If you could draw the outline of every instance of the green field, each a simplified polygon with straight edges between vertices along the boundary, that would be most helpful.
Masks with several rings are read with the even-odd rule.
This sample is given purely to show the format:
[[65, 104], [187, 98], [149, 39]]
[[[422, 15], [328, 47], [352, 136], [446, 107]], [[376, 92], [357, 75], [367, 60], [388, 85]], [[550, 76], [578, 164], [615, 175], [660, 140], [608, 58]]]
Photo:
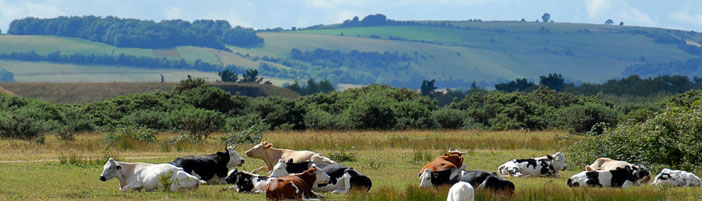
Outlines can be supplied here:
[[[355, 192], [348, 195], [324, 194], [328, 200], [395, 200], [402, 199], [425, 200], [445, 200], [446, 188], [437, 190], [416, 188], [419, 182], [417, 176], [419, 169], [435, 156], [450, 148], [470, 150], [465, 160], [468, 169], [477, 169], [493, 171], [502, 163], [510, 159], [539, 156], [563, 150], [580, 137], [569, 136], [563, 132], [521, 132], [515, 131], [489, 132], [474, 130], [470, 131], [353, 131], [346, 132], [330, 131], [280, 131], [266, 133], [265, 138], [279, 148], [304, 149], [313, 150], [326, 155], [342, 150], [352, 153], [356, 161], [341, 163], [353, 167], [373, 179], [373, 186], [369, 193]], [[98, 178], [102, 170], [103, 162], [94, 161], [108, 156], [127, 161], [141, 161], [155, 163], [167, 162], [177, 157], [195, 154], [210, 154], [221, 149], [223, 145], [212, 139], [206, 144], [180, 144], [129, 142], [125, 145], [109, 147], [102, 143], [102, 134], [85, 133], [77, 136], [74, 141], [59, 141], [52, 137], [47, 138], [45, 146], [17, 140], [0, 140], [4, 151], [0, 153], [0, 184], [0, 199], [15, 200], [60, 200], [69, 199], [92, 200], [135, 200], [154, 199], [223, 200], [262, 200], [265, 196], [256, 194], [238, 194], [234, 192], [217, 192], [229, 185], [203, 185], [197, 192], [167, 193], [119, 192], [117, 179], [101, 183]], [[516, 184], [516, 193], [510, 200], [702, 200], [702, 192], [695, 188], [662, 188], [648, 185], [623, 189], [571, 189], [566, 187], [566, 179], [581, 170], [581, 164], [569, 164], [569, 170], [561, 173], [561, 178], [507, 178]], [[241, 169], [250, 170], [263, 165], [262, 160], [246, 158], [246, 162]], [[496, 200], [485, 193], [478, 193], [476, 200]], [[236, 147], [240, 155], [253, 144], [243, 144]], [[175, 135], [165, 133], [157, 136], [161, 141]], [[117, 147], [133, 147], [123, 151]]]

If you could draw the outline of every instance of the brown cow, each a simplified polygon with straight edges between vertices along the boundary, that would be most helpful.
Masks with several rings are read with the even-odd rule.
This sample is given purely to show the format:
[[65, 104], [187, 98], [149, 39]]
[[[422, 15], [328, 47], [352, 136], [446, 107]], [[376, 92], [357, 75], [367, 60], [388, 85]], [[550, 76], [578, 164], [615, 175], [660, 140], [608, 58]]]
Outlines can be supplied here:
[[266, 186], [265, 190], [266, 198], [270, 200], [282, 200], [291, 199], [300, 200], [320, 197], [321, 196], [312, 191], [313, 185], [316, 181], [323, 184], [329, 182], [330, 178], [324, 171], [318, 171], [317, 166], [313, 164], [309, 169], [299, 174], [290, 175], [271, 179]]
[[464, 159], [462, 155], [468, 152], [460, 152], [456, 150], [453, 151], [449, 150], [446, 154], [437, 157], [432, 161], [424, 166], [420, 171], [419, 176], [423, 173], [426, 168], [433, 172], [445, 170], [451, 168], [459, 168], [463, 169], [466, 167], [463, 163]]

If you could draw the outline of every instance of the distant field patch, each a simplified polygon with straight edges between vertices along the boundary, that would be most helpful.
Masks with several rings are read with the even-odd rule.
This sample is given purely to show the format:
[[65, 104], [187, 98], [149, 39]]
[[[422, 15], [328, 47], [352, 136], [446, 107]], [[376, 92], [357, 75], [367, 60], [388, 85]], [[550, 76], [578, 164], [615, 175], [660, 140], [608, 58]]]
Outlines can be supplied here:
[[178, 58], [180, 58], [181, 57], [179, 53], [179, 52], [174, 49], [154, 49], [153, 52], [154, 56], [161, 57]]
[[205, 62], [218, 65], [222, 65], [222, 61], [213, 53], [208, 50], [211, 48], [206, 48], [190, 46], [180, 46], [182, 47], [177, 47], [176, 50], [179, 54], [184, 59], [189, 63], [193, 63], [198, 59], [199, 59], [203, 62]]

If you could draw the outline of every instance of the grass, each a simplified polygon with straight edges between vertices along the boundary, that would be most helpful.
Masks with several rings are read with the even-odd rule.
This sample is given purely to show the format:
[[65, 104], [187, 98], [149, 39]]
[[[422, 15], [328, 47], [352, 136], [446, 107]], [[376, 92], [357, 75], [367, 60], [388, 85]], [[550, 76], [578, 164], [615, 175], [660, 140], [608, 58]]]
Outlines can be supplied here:
[[[417, 175], [420, 168], [429, 160], [449, 148], [470, 149], [465, 160], [468, 169], [479, 169], [493, 171], [503, 162], [516, 158], [539, 156], [563, 150], [575, 139], [564, 137], [565, 131], [533, 132], [507, 131], [492, 132], [474, 130], [468, 131], [278, 131], [266, 133], [264, 137], [276, 147], [296, 149], [308, 149], [327, 154], [343, 149], [354, 153], [355, 160], [340, 163], [350, 166], [367, 175], [373, 180], [373, 187], [370, 192], [356, 192], [346, 195], [324, 194], [328, 200], [445, 200], [447, 187], [435, 189], [419, 189]], [[101, 160], [112, 156], [120, 160], [159, 163], [167, 162], [176, 157], [197, 154], [211, 154], [224, 148], [216, 139], [222, 134], [214, 134], [206, 144], [168, 144], [163, 142], [177, 134], [161, 133], [156, 135], [159, 143], [135, 144], [134, 149], [124, 150], [102, 144], [103, 134], [89, 133], [79, 133], [74, 141], [61, 141], [49, 135], [44, 146], [16, 140], [0, 140], [0, 146], [3, 150], [0, 154], [0, 185], [0, 199], [43, 199], [62, 200], [67, 199], [90, 200], [163, 200], [167, 199], [186, 200], [262, 200], [264, 195], [239, 194], [232, 192], [217, 192], [229, 185], [204, 185], [196, 192], [120, 193], [116, 179], [101, 183], [98, 178], [102, 170]], [[566, 187], [566, 179], [581, 170], [571, 164], [572, 170], [563, 171], [560, 178], [507, 178], [515, 183], [517, 190], [511, 200], [702, 200], [702, 193], [696, 188], [663, 188], [646, 186], [623, 189], [571, 189]], [[251, 170], [264, 164], [262, 160], [247, 158], [242, 170]], [[478, 193], [475, 200], [506, 200], [486, 193]], [[240, 155], [253, 144], [243, 144], [236, 147]]]

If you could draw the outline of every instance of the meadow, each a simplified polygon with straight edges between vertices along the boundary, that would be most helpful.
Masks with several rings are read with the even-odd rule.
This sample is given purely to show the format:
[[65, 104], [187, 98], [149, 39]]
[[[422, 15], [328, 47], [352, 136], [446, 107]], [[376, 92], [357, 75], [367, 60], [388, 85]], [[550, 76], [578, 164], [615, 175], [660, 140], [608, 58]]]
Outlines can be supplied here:
[[[327, 200], [445, 200], [447, 188], [429, 189], [419, 189], [417, 174], [423, 165], [450, 148], [470, 151], [465, 157], [466, 168], [493, 171], [501, 164], [511, 159], [539, 156], [565, 150], [574, 142], [584, 137], [571, 135], [564, 131], [529, 132], [525, 131], [439, 130], [418, 131], [273, 131], [265, 133], [264, 138], [279, 148], [314, 150], [325, 155], [340, 155], [351, 156], [354, 160], [340, 163], [354, 168], [370, 177], [374, 181], [370, 192], [353, 192], [347, 195], [325, 194]], [[106, 157], [113, 157], [119, 160], [158, 163], [168, 162], [176, 157], [198, 154], [211, 154], [225, 147], [216, 140], [222, 133], [215, 134], [203, 144], [169, 144], [167, 139], [177, 135], [173, 133], [157, 133], [158, 143], [127, 141], [112, 146], [102, 143], [103, 135], [99, 133], [81, 133], [72, 141], [62, 141], [48, 135], [45, 146], [19, 140], [0, 140], [0, 199], [7, 200], [143, 200], [147, 199], [172, 200], [262, 200], [265, 196], [256, 194], [240, 194], [233, 192], [218, 192], [229, 185], [204, 185], [196, 192], [167, 193], [119, 192], [117, 179], [102, 182], [98, 180]], [[561, 174], [561, 178], [507, 178], [516, 184], [516, 194], [510, 198], [495, 197], [488, 193], [478, 193], [476, 200], [702, 200], [702, 192], [697, 188], [675, 188], [655, 187], [648, 185], [623, 189], [571, 189], [566, 186], [567, 178], [582, 170], [582, 164], [569, 164], [569, 169]], [[251, 170], [264, 164], [261, 160], [245, 157], [246, 162], [240, 169]], [[242, 155], [254, 144], [241, 144], [236, 149]]]

